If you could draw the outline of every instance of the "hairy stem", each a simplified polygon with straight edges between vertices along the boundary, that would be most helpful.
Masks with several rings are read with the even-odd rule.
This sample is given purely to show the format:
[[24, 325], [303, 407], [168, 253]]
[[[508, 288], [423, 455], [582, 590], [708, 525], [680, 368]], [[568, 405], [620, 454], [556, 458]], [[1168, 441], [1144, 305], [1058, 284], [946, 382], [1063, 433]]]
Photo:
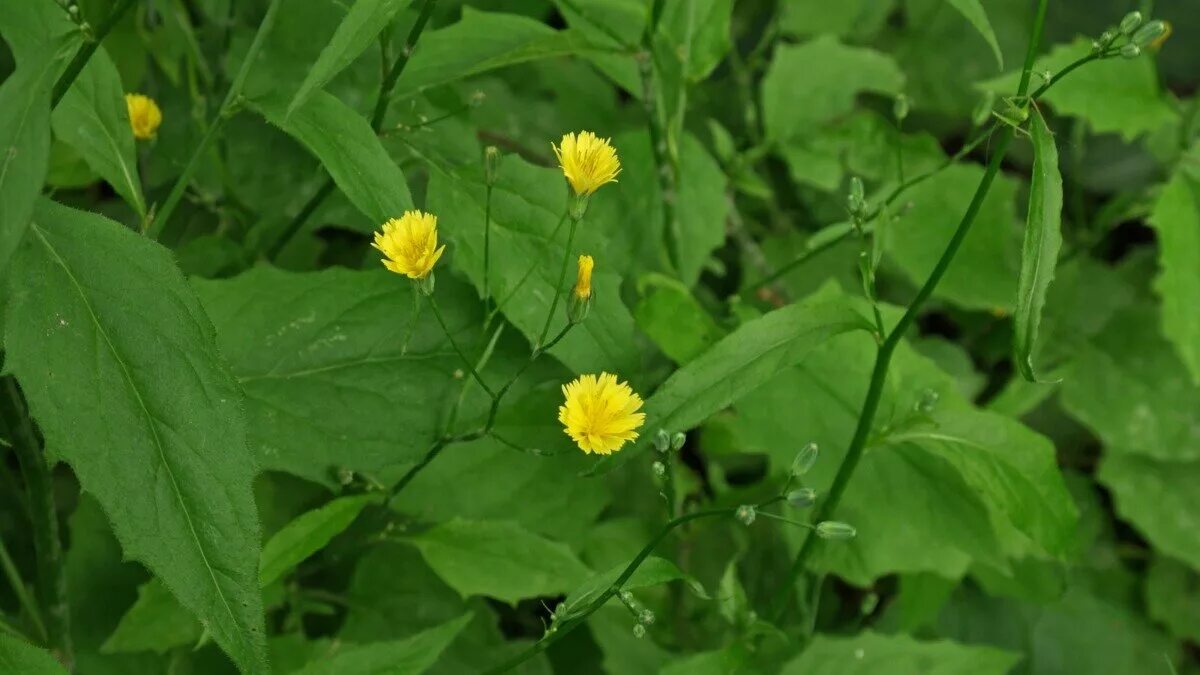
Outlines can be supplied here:
[[[861, 459], [882, 394], [892, 356], [907, 330], [915, 321], [918, 314], [948, 269], [967, 234], [999, 170], [1013, 137], [1013, 130], [1006, 126], [1001, 132], [990, 161], [969, 205], [950, 241], [928, 278], [899, 321], [879, 347], [868, 389], [853, 437], [828, 493], [814, 515], [816, 523], [832, 517]], [[819, 539], [810, 533], [806, 537], [785, 578], [772, 614], [776, 621], [782, 616], [794, 594], [794, 583], [819, 545]], [[1027, 94], [1032, 67], [1040, 45], [1049, 0], [1039, 0], [1017, 97]]]
[[107, 35], [123, 17], [137, 0], [121, 0], [118, 4], [96, 29], [94, 35], [82, 44], [54, 85], [52, 92], [51, 105], [52, 110], [56, 107]]

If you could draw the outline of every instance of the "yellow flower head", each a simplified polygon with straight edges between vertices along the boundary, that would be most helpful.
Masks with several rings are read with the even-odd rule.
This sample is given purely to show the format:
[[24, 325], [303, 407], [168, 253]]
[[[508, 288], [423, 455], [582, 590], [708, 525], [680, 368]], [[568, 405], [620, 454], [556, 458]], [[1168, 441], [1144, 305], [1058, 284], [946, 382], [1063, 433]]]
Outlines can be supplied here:
[[134, 137], [140, 140], [147, 140], [154, 137], [162, 121], [162, 113], [155, 101], [145, 95], [134, 93], [126, 93], [125, 98], [129, 117]]
[[615, 150], [608, 139], [601, 139], [591, 132], [584, 131], [578, 134], [569, 133], [563, 136], [560, 146], [552, 145], [563, 172], [576, 194], [581, 195], [590, 195], [606, 183], [614, 182], [621, 169], [620, 163]]
[[382, 232], [376, 232], [372, 245], [387, 257], [381, 262], [390, 271], [408, 276], [413, 279], [422, 279], [428, 276], [433, 267], [444, 251], [445, 246], [438, 247], [437, 229], [437, 219], [434, 215], [415, 210], [406, 212], [398, 219], [391, 219], [382, 225]]
[[560, 406], [558, 419], [564, 425], [565, 431], [585, 453], [610, 454], [620, 449], [625, 442], [635, 440], [638, 436], [636, 430], [644, 424], [645, 414], [638, 411], [644, 402], [625, 382], [618, 382], [616, 376], [608, 373], [598, 375], [582, 375], [562, 388], [565, 399], [564, 405]]
[[592, 292], [591, 285], [591, 279], [594, 266], [594, 261], [592, 257], [588, 255], [580, 255], [578, 259], [578, 267], [577, 280], [574, 289], [574, 294], [577, 299], [581, 300], [585, 300], [591, 297]]

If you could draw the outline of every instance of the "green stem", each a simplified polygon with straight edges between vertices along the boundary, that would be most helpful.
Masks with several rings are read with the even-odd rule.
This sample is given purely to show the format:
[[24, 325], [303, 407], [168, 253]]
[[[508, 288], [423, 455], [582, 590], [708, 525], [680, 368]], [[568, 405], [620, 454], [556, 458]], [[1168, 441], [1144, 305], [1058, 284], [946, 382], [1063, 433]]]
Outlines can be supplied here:
[[548, 334], [561, 296], [566, 277], [567, 271], [572, 254], [572, 244], [581, 219], [571, 216], [571, 223], [557, 283], [555, 287], [555, 293], [542, 330], [535, 346], [535, 352], [539, 353], [544, 350], [543, 345]]
[[492, 201], [493, 185], [489, 182], [486, 187], [485, 200], [484, 241], [483, 266], [483, 299], [485, 316], [487, 316], [491, 297], [490, 284], [490, 242], [491, 220], [491, 207]]
[[[533, 274], [537, 266], [535, 261], [526, 271], [516, 285], [501, 299], [487, 316], [485, 324], [490, 322], [508, 303], [523, 286]], [[544, 250], [548, 252], [567, 218], [567, 213], [565, 210], [546, 242]]]
[[31, 596], [15, 564], [2, 540], [0, 540], [0, 566], [9, 582], [20, 605], [24, 609], [37, 633], [38, 639], [44, 644], [49, 642], [49, 636], [37, 604]]
[[48, 645], [54, 649], [62, 662], [70, 666], [73, 662], [66, 583], [63, 567], [63, 558], [56, 505], [54, 500], [52, 476], [16, 382], [10, 377], [5, 377], [0, 385], [0, 419], [16, 453], [29, 496], [37, 571], [36, 593], [44, 621]]
[[[814, 516], [816, 522], [831, 519], [850, 480], [861, 459], [883, 391], [891, 358], [907, 330], [915, 321], [920, 311], [948, 269], [967, 234], [998, 172], [1013, 137], [1013, 129], [1004, 127], [985, 172], [966, 211], [940, 259], [896, 326], [891, 331], [878, 350], [869, 386], [852, 440], [833, 481], [831, 488]], [[794, 594], [793, 589], [796, 580], [813, 554], [820, 540], [810, 533], [805, 539], [785, 578], [772, 614], [776, 621], [781, 618]], [[1049, 0], [1039, 0], [1017, 97], [1026, 95], [1033, 65], [1041, 40]]]
[[658, 97], [655, 90], [655, 76], [653, 64], [653, 35], [657, 17], [661, 15], [662, 0], [655, 0], [642, 40], [642, 51], [636, 58], [643, 91], [642, 104], [648, 121], [650, 139], [661, 196], [664, 219], [664, 236], [671, 265], [679, 272], [681, 268], [681, 254], [682, 236], [677, 218], [676, 206], [678, 173], [678, 165], [673, 159], [667, 131], [662, 115], [658, 109]]
[[453, 336], [434, 297], [431, 294], [428, 298], [431, 309], [451, 345], [473, 377], [494, 402], [496, 395], [479, 374], [473, 364], [459, 346]]
[[274, 25], [282, 0], [272, 0], [250, 46], [238, 72], [206, 133], [192, 154], [165, 201], [147, 230], [147, 236], [156, 240], [163, 240], [170, 218], [190, 183], [193, 174], [227, 118], [233, 115], [244, 84], [264, 44]]
[[[381, 130], [395, 85], [407, 66], [418, 41], [435, 7], [437, 0], [425, 0], [420, 12], [409, 33], [396, 59], [383, 76], [371, 120], [372, 129], [378, 134]], [[335, 185], [332, 178], [328, 178], [290, 222], [268, 254], [269, 259], [274, 259], [300, 230], [317, 209], [332, 192]]]
[[71, 61], [57, 80], [52, 90], [51, 109], [56, 107], [107, 35], [123, 17], [126, 12], [135, 4], [136, 0], [120, 0], [119, 3], [97, 28], [93, 37], [82, 44]]

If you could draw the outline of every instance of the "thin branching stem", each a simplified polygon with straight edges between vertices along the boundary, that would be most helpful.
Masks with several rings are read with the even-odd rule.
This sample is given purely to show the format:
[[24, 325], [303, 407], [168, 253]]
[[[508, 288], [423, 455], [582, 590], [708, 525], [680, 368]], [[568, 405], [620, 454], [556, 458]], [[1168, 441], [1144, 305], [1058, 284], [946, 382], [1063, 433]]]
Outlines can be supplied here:
[[572, 215], [567, 241], [553, 298], [543, 328], [535, 345], [535, 354], [545, 350], [543, 346], [550, 329], [558, 304], [561, 298], [567, 272], [572, 254], [572, 247], [577, 229], [581, 219]]
[[53, 87], [51, 101], [51, 110], [55, 108], [69, 89], [107, 35], [133, 6], [137, 0], [121, 0], [117, 5], [95, 30], [94, 34], [82, 44]]
[[447, 324], [436, 300], [432, 295], [428, 296], [429, 305], [433, 313], [452, 347], [458, 355], [464, 365], [472, 376], [494, 402], [497, 397], [496, 393], [490, 388], [477, 371], [473, 363], [462, 350], [453, 336]]

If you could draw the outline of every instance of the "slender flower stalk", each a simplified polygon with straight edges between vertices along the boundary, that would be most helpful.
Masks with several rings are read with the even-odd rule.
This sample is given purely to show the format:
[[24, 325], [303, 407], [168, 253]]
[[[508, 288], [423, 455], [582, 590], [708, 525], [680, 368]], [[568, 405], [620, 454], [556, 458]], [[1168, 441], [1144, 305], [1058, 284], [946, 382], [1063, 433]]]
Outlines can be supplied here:
[[121, 0], [112, 11], [99, 25], [92, 36], [86, 39], [62, 73], [53, 87], [51, 99], [51, 110], [55, 108], [69, 89], [107, 35], [133, 6], [137, 0]]

